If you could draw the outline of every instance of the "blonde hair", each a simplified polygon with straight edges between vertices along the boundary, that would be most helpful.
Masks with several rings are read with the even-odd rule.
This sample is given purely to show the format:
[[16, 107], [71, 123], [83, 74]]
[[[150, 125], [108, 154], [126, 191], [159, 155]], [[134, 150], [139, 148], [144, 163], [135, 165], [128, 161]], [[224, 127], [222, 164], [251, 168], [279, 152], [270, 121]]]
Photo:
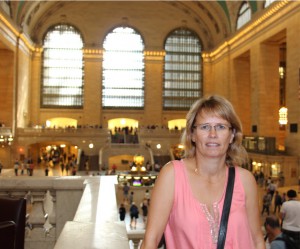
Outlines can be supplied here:
[[194, 127], [196, 118], [200, 113], [204, 112], [208, 113], [212, 113], [216, 115], [229, 122], [230, 126], [231, 125], [234, 136], [232, 143], [228, 146], [226, 159], [226, 163], [229, 165], [233, 164], [236, 165], [242, 165], [248, 163], [248, 158], [247, 153], [245, 149], [242, 144], [243, 135], [242, 132], [242, 126], [240, 120], [235, 111], [232, 105], [228, 100], [221, 96], [215, 95], [210, 95], [212, 96], [205, 97], [198, 100], [192, 105], [186, 117], [186, 127], [182, 135], [181, 141], [185, 148], [185, 152], [184, 156], [187, 158], [195, 157], [195, 144], [192, 140], [192, 135], [194, 131]]

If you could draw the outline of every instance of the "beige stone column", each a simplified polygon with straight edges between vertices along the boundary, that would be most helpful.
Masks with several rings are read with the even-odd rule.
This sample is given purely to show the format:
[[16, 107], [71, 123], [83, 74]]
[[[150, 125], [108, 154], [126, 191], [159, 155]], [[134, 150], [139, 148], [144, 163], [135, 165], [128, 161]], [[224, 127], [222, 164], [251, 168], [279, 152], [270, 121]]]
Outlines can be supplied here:
[[31, 125], [35, 125], [40, 124], [40, 95], [41, 75], [41, 64], [42, 60], [41, 58], [42, 52], [42, 48], [37, 48], [33, 53], [32, 59], [31, 76], [31, 82], [29, 91], [30, 93], [28, 97], [29, 97], [29, 112], [31, 112], [27, 114], [29, 119], [28, 123]]
[[[287, 39], [287, 52], [286, 89], [286, 102], [288, 110], [288, 121], [286, 135], [286, 141], [289, 146], [285, 149], [291, 154], [300, 156], [300, 98], [300, 48], [299, 35], [300, 31], [299, 18], [299, 14], [290, 19], [290, 26], [287, 30], [286, 35], [287, 33], [286, 41]], [[290, 128], [290, 124], [297, 125], [297, 132], [291, 132]], [[300, 176], [300, 161], [299, 159], [298, 172], [298, 176]]]
[[145, 110], [144, 120], [141, 120], [141, 125], [145, 125], [145, 126], [154, 124], [155, 125], [162, 125], [162, 102], [163, 74], [163, 70], [165, 51], [145, 51], [145, 100], [144, 107], [145, 105]]
[[278, 113], [279, 109], [279, 75], [278, 71], [279, 65], [279, 46], [277, 45], [265, 43], [261, 43], [253, 47], [250, 53], [251, 75], [251, 88], [252, 94], [251, 101], [252, 125], [257, 125], [257, 135], [262, 135], [268, 137], [277, 137], [279, 132], [279, 125], [278, 121], [279, 115]]
[[79, 121], [78, 119], [78, 123], [83, 125], [87, 124], [92, 125], [101, 125], [101, 114], [102, 104], [101, 100], [102, 92], [102, 63], [103, 53], [102, 49], [91, 49], [85, 48], [84, 51], [84, 106], [83, 115]]
[[212, 70], [212, 59], [209, 54], [210, 53], [203, 53], [202, 56], [202, 80], [203, 78], [202, 87], [202, 91], [203, 95], [214, 93], [214, 84], [212, 84], [213, 80], [213, 75], [214, 77]]
[[252, 126], [251, 117], [251, 80], [250, 57], [250, 53], [245, 53], [239, 56], [232, 59], [231, 64], [231, 70], [230, 89], [229, 93], [231, 98], [230, 99], [242, 123], [243, 127], [243, 133], [246, 135], [251, 135], [251, 124]]

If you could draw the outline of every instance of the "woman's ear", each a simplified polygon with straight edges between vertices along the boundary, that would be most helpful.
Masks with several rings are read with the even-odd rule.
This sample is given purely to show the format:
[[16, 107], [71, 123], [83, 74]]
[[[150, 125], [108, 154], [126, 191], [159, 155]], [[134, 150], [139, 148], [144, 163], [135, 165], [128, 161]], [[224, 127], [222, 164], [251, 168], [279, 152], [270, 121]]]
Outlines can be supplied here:
[[235, 136], [236, 131], [235, 133], [235, 129], [233, 129], [232, 132], [230, 141], [230, 145], [233, 141]]
[[192, 142], [196, 143], [195, 142], [195, 137], [193, 133], [191, 137]]

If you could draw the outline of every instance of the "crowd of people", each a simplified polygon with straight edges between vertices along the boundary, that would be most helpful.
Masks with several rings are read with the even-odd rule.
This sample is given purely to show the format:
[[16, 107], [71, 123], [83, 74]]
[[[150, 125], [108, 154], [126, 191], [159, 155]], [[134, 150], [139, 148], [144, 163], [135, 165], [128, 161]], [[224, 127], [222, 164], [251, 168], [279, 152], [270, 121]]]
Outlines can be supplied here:
[[[277, 215], [275, 209], [272, 215], [268, 215], [265, 219], [264, 225], [266, 232], [265, 240], [266, 240], [269, 249], [300, 249], [300, 202], [297, 198], [297, 192], [293, 189], [289, 189], [286, 194], [287, 200], [282, 199], [279, 210]], [[276, 192], [274, 201], [276, 202], [276, 196]], [[274, 203], [274, 208], [276, 205]]]
[[23, 160], [15, 159], [13, 167], [14, 169], [15, 176], [22, 175], [26, 174], [30, 176], [33, 176], [34, 168], [34, 164], [32, 158], [28, 157], [30, 158], [26, 158]]
[[[131, 229], [136, 229], [137, 227], [137, 222], [141, 213], [143, 222], [144, 227], [145, 227], [147, 223], [148, 211], [150, 204], [150, 193], [149, 189], [146, 189], [143, 197], [142, 200], [137, 200], [139, 199], [134, 196], [134, 191], [130, 191], [130, 187], [128, 183], [124, 183], [123, 188], [123, 199], [121, 203], [120, 202], [119, 213], [119, 217], [121, 221], [124, 221], [127, 213], [127, 208], [125, 207], [128, 207], [128, 215], [130, 218], [130, 225], [129, 225]], [[137, 202], [140, 201], [140, 203]]]
[[[25, 158], [23, 160], [19, 159], [15, 159], [13, 165], [14, 175], [17, 176], [24, 175], [33, 176], [35, 167], [36, 168], [43, 169], [45, 173], [45, 177], [49, 175], [49, 171], [55, 167], [55, 166], [59, 166], [59, 167], [61, 171], [61, 175], [76, 175], [77, 169], [78, 171], [77, 159], [75, 155], [73, 154], [68, 156], [66, 155], [62, 155], [57, 159], [52, 158], [48, 153], [46, 156], [41, 156], [35, 163], [31, 157]], [[1, 175], [1, 170], [3, 167], [2, 163], [0, 161], [0, 173]], [[88, 171], [86, 164], [84, 168]]]

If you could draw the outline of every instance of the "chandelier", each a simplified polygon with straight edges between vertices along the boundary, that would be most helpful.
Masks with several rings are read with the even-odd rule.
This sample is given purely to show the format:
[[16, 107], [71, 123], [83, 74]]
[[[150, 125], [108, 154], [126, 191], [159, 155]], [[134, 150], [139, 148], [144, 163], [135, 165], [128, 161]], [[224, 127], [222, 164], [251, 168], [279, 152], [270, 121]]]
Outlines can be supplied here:
[[11, 132], [10, 128], [8, 128], [0, 127], [0, 146], [3, 147], [9, 145], [9, 147], [12, 143], [14, 139], [14, 138]]

